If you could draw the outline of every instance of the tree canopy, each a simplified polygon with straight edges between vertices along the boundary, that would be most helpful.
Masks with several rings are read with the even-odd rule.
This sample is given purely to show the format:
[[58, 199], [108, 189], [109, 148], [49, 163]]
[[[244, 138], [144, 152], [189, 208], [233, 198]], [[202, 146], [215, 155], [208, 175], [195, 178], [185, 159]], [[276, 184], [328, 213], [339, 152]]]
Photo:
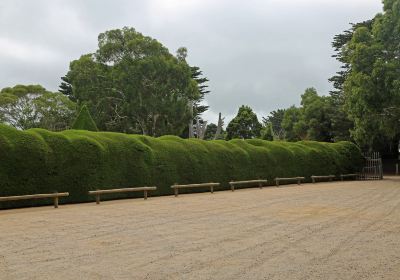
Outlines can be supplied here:
[[199, 91], [197, 82], [192, 78], [192, 70], [186, 62], [177, 58], [169, 53], [168, 49], [156, 40], [143, 35], [132, 28], [110, 30], [100, 34], [98, 38], [98, 48], [95, 53], [84, 55], [79, 59], [71, 62], [69, 71], [63, 79], [63, 83], [60, 87], [62, 91], [80, 104], [86, 104], [100, 130], [118, 131], [156, 136], [167, 134], [179, 135], [184, 129], [192, 118], [190, 104], [199, 98]]
[[15, 85], [17, 86], [4, 88], [0, 92], [0, 121], [22, 130], [33, 128], [44, 128], [50, 130], [63, 130], [68, 128], [76, 112], [76, 108], [75, 103], [71, 101], [66, 97], [60, 93], [55, 93], [48, 91], [43, 87], [39, 85]]
[[239, 109], [236, 117], [231, 120], [226, 129], [227, 133], [227, 138], [228, 140], [236, 138], [245, 139], [250, 139], [260, 137], [262, 125], [259, 122], [257, 116], [249, 106], [242, 105]]

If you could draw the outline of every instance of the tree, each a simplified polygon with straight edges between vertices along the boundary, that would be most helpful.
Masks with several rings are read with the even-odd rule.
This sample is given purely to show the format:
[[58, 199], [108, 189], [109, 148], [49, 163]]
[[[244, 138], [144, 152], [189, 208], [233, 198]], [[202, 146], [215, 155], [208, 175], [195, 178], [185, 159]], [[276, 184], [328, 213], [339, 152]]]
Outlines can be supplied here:
[[293, 105], [289, 108], [285, 110], [285, 113], [282, 122], [282, 127], [285, 131], [285, 140], [290, 141], [298, 141], [302, 139], [301, 136], [305, 137], [303, 132], [300, 137], [299, 133], [302, 130], [298, 124], [300, 120], [301, 116], [301, 110]]
[[204, 140], [221, 140], [225, 139], [225, 132], [223, 128], [221, 128], [221, 130], [219, 134], [217, 133], [218, 129], [218, 125], [214, 124], [215, 123], [211, 123], [207, 125], [207, 128], [205, 134]]
[[211, 124], [208, 124], [206, 130], [204, 140], [213, 140], [217, 130], [217, 125], [213, 123], [209, 123]]
[[98, 127], [103, 130], [137, 133], [154, 136], [158, 136], [166, 134], [181, 134], [192, 116], [189, 104], [191, 100], [196, 100], [199, 95], [197, 84], [192, 78], [192, 72], [190, 66], [184, 61], [180, 60], [169, 53], [167, 48], [154, 39], [143, 35], [132, 28], [125, 27], [121, 29], [111, 30], [100, 34], [98, 38], [98, 50], [93, 54], [84, 55], [78, 60], [71, 62], [69, 71], [64, 78], [63, 92], [69, 94], [69, 84], [73, 90], [71, 98], [76, 99], [79, 104], [86, 104]]
[[237, 116], [231, 120], [227, 127], [227, 139], [239, 138], [244, 139], [250, 139], [260, 137], [260, 134], [262, 126], [259, 122], [257, 116], [249, 106], [242, 105], [239, 109]]
[[274, 139], [280, 140], [284, 140], [285, 138], [285, 131], [282, 126], [282, 123], [286, 109], [279, 109], [271, 112], [269, 116], [265, 118], [263, 117], [264, 128], [265, 127], [267, 127], [270, 123], [271, 127], [271, 131]]
[[[191, 71], [191, 76], [194, 81], [196, 81], [199, 94], [192, 100], [190, 100], [189, 104], [190, 110], [192, 117], [188, 124], [188, 131], [185, 131], [182, 136], [186, 138], [191, 138], [198, 137], [199, 133], [195, 130], [199, 127], [199, 124], [205, 121], [200, 117], [204, 112], [208, 110], [209, 107], [201, 103], [204, 101], [205, 95], [209, 93], [208, 86], [207, 84], [209, 80], [205, 77], [203, 77], [203, 73], [198, 66], [195, 66], [190, 67]], [[176, 56], [179, 61], [186, 63], [186, 59], [188, 54], [187, 48], [181, 47], [176, 51]]]
[[264, 140], [273, 141], [274, 139], [272, 124], [273, 123], [267, 123], [266, 126], [263, 127], [261, 131], [261, 138]]
[[50, 130], [62, 130], [67, 129], [76, 111], [76, 104], [60, 93], [55, 93], [47, 91], [45, 88], [39, 85], [16, 85], [18, 86], [3, 88], [0, 92], [0, 120], [3, 122], [22, 130], [33, 128], [44, 128]]
[[[332, 115], [330, 106], [329, 97], [319, 96], [315, 88], [308, 88], [302, 96], [302, 102], [301, 100], [302, 109], [301, 107], [302, 115], [300, 121], [298, 125], [297, 129], [306, 130], [306, 135], [305, 139], [327, 142], [332, 142], [333, 138], [331, 132], [331, 115]], [[298, 135], [302, 134], [298, 131]]]
[[[203, 105], [202, 103], [204, 100], [206, 95], [211, 92], [208, 89], [208, 82], [209, 82], [208, 78], [204, 77], [202, 72], [199, 67], [195, 66], [190, 67], [191, 72], [191, 76], [194, 81], [196, 81], [198, 89], [198, 95], [195, 96], [195, 99], [191, 100], [193, 104], [193, 119], [195, 119], [200, 116], [209, 109], [209, 106]], [[186, 63], [186, 59], [188, 54], [187, 48], [181, 46], [176, 53], [178, 60]]]
[[288, 141], [309, 140], [329, 142], [333, 142], [333, 137], [331, 131], [332, 124], [331, 120], [334, 113], [333, 109], [331, 106], [331, 97], [323, 96], [319, 96], [315, 88], [307, 88], [301, 98], [301, 107], [297, 108], [293, 106], [285, 111], [284, 117], [282, 122], [282, 126], [286, 132], [286, 138]]
[[340, 83], [342, 89], [345, 109], [350, 118], [354, 123], [354, 127], [351, 131], [352, 136], [358, 144], [367, 149], [383, 149], [387, 143], [393, 144], [400, 136], [400, 64], [399, 60], [400, 48], [398, 41], [400, 34], [400, 13], [400, 0], [384, 0], [384, 14], [379, 14], [373, 19], [363, 24], [354, 25], [347, 39], [339, 49], [340, 61], [346, 65], [347, 71]]
[[91, 116], [89, 111], [86, 105], [83, 105], [81, 109], [79, 114], [75, 120], [72, 126], [72, 129], [80, 130], [97, 131], [98, 131], [98, 129], [92, 117]]
[[373, 20], [369, 20], [359, 23], [351, 24], [351, 28], [345, 31], [341, 34], [336, 35], [332, 43], [333, 48], [336, 53], [333, 57], [337, 59], [341, 64], [341, 70], [336, 73], [337, 74], [328, 80], [333, 84], [334, 90], [330, 91], [330, 100], [332, 109], [335, 113], [331, 115], [331, 120], [332, 124], [331, 131], [334, 141], [352, 140], [350, 133], [354, 128], [354, 121], [350, 119], [349, 113], [345, 106], [345, 101], [346, 99], [344, 89], [344, 83], [351, 72], [352, 66], [348, 58], [349, 51], [348, 46], [356, 29], [360, 27], [365, 27], [369, 29], [372, 29]]

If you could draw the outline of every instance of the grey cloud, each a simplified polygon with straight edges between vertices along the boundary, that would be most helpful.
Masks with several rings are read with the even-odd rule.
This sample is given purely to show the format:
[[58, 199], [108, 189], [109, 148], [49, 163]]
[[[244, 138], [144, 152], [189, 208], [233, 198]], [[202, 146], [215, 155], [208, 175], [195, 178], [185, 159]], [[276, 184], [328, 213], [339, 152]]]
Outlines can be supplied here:
[[251, 105], [261, 118], [276, 109], [299, 103], [300, 95], [306, 87], [315, 86], [320, 93], [326, 94], [332, 87], [326, 80], [339, 68], [337, 62], [329, 56], [333, 54], [330, 44], [333, 36], [348, 28], [348, 23], [361, 21], [372, 17], [381, 10], [381, 2], [377, 0], [257, 0], [250, 1], [168, 0], [131, 1], [125, 0], [104, 1], [52, 0], [1, 0], [0, 5], [0, 87], [11, 86], [17, 83], [39, 83], [52, 90], [56, 90], [62, 76], [66, 73], [70, 61], [86, 53], [95, 51], [97, 44], [97, 35], [106, 30], [128, 26], [134, 27], [139, 31], [160, 41], [173, 52], [180, 46], [186, 46], [189, 51], [189, 63], [200, 67], [210, 80], [211, 93], [206, 99], [212, 110], [205, 117], [216, 123], [217, 112], [222, 112], [228, 119], [236, 113], [238, 107], [243, 104]]

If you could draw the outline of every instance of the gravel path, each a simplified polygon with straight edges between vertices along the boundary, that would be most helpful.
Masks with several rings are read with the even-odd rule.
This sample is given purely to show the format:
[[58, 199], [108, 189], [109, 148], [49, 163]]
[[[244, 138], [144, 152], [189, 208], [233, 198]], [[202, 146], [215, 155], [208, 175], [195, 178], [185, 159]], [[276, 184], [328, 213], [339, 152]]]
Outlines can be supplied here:
[[146, 201], [138, 199], [104, 202], [100, 204], [61, 205], [58, 210], [48, 207], [0, 211], [0, 279], [108, 279], [318, 279], [400, 279], [400, 177], [389, 177], [382, 181], [367, 181], [308, 184], [301, 186], [294, 185], [278, 188], [250, 189], [224, 192], [181, 195], [177, 197], [154, 197]]

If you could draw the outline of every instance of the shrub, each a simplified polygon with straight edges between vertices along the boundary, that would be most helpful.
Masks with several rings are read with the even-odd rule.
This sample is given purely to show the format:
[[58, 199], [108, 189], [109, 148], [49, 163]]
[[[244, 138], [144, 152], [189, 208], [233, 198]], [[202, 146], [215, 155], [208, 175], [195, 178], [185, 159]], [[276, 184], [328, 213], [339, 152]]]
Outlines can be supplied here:
[[[223, 185], [218, 189], [227, 189], [229, 180], [243, 180], [260, 178], [272, 180], [276, 177], [304, 176], [308, 178], [312, 175], [323, 175], [356, 172], [361, 162], [361, 155], [358, 147], [348, 141], [333, 144], [313, 142], [273, 142], [255, 139], [225, 141], [221, 140], [207, 141], [192, 139], [185, 140], [174, 136], [166, 136], [155, 138], [145, 136], [106, 132], [94, 132], [78, 130], [69, 130], [61, 132], [52, 132], [41, 129], [22, 131], [0, 124], [0, 196], [69, 191], [71, 196], [62, 201], [73, 202], [82, 202], [94, 200], [86, 194], [89, 190], [113, 188], [157, 185], [158, 189], [153, 195], [167, 195], [172, 194], [170, 186], [175, 183], [185, 184], [190, 183], [219, 182]], [[0, 205], [1, 208], [8, 207], [45, 204], [50, 202], [39, 200], [37, 201], [21, 201]], [[143, 194], [119, 194], [111, 197], [139, 196]]]
[[86, 105], [83, 105], [79, 113], [72, 126], [72, 129], [80, 130], [97, 131], [98, 131], [98, 129], [92, 117], [91, 116], [89, 111]]

